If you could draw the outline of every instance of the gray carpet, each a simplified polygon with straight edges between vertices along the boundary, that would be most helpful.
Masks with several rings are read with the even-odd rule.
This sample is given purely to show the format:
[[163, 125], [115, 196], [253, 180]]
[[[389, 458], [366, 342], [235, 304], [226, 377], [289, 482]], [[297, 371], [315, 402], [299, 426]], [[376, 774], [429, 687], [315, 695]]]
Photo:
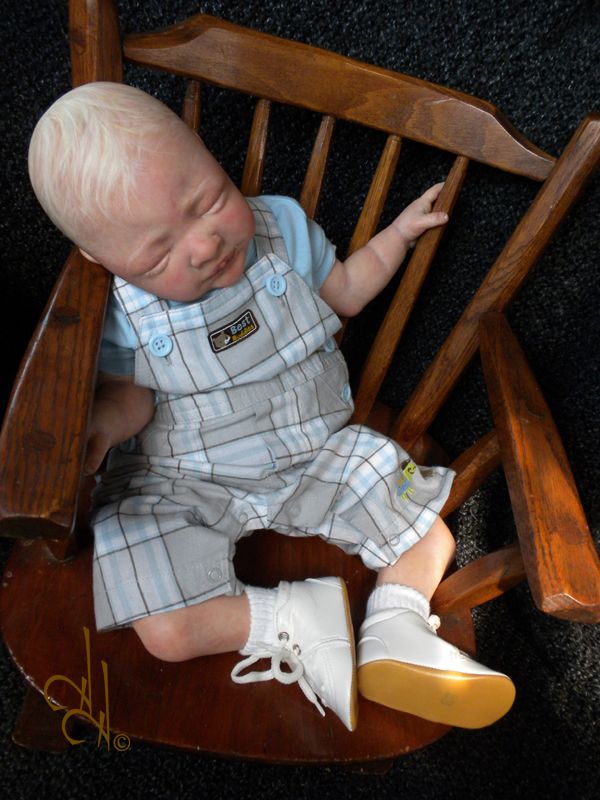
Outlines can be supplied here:
[[[4, 793], [15, 798], [78, 797], [91, 792], [106, 797], [197, 797], [236, 798], [278, 796], [461, 798], [491, 797], [592, 798], [599, 794], [600, 627], [564, 623], [536, 611], [526, 585], [475, 611], [480, 660], [511, 674], [517, 686], [517, 701], [506, 719], [480, 732], [454, 731], [429, 748], [399, 759], [385, 776], [359, 775], [321, 768], [270, 767], [201, 757], [136, 744], [128, 753], [108, 753], [89, 742], [60, 757], [23, 751], [11, 743], [10, 734], [25, 687], [5, 648], [0, 651], [0, 764]], [[392, 0], [222, 2], [120, 0], [120, 20], [125, 31], [166, 26], [198, 10], [447, 85], [493, 102], [532, 141], [555, 156], [561, 152], [584, 115], [598, 107], [600, 8], [593, 0], [500, 0], [490, 3]], [[66, 1], [26, 0], [18, 5], [4, 0], [0, 20], [4, 59], [2, 145], [4, 173], [2, 206], [3, 290], [1, 294], [4, 353], [0, 401], [4, 406], [15, 371], [68, 246], [38, 209], [26, 177], [27, 140], [39, 114], [69, 86]], [[596, 543], [600, 541], [598, 382], [598, 221], [600, 182], [594, 178], [509, 312], [509, 318], [535, 371], [561, 431]], [[384, 390], [385, 400], [399, 407], [534, 195], [536, 187], [523, 179], [505, 176], [498, 183], [490, 170], [474, 165], [435, 270], [425, 286], [426, 308], [413, 319]], [[342, 253], [350, 235], [348, 218], [337, 213], [341, 196], [352, 214], [358, 209], [384, 137], [341, 124], [319, 219]], [[499, 471], [452, 519], [460, 563], [514, 540], [516, 535], [503, 476]], [[300, 143], [316, 129], [313, 117], [293, 110], [279, 110], [273, 124], [273, 153], [266, 170], [265, 191], [297, 195], [308, 151]], [[475, 363], [445, 407], [433, 431], [454, 457], [491, 425], [479, 367]], [[252, 112], [248, 104], [210, 90], [203, 132], [209, 145], [236, 179], [241, 175], [244, 128]], [[439, 154], [424, 167], [425, 148], [406, 144], [386, 212], [386, 217], [447, 172], [450, 158]], [[363, 327], [349, 331], [349, 359], [355, 376], [388, 293], [368, 309]], [[160, 86], [156, 76], [128, 67], [127, 79], [156, 93], [177, 109], [183, 93], [178, 78]], [[0, 540], [0, 555], [4, 563], [11, 543]]]

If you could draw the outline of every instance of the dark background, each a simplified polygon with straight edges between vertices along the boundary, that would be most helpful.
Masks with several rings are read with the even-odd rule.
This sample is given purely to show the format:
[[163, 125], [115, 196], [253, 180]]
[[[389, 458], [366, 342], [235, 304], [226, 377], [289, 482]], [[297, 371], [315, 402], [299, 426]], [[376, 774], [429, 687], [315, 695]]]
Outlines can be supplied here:
[[[4, 646], [0, 651], [0, 772], [5, 793], [17, 797], [79, 797], [85, 792], [110, 797], [365, 797], [464, 798], [520, 796], [593, 798], [599, 795], [600, 627], [565, 623], [541, 614], [533, 606], [528, 588], [523, 585], [475, 612], [480, 660], [513, 676], [518, 698], [509, 715], [491, 728], [476, 732], [455, 730], [429, 748], [399, 759], [385, 776], [360, 776], [333, 769], [280, 767], [217, 760], [135, 744], [126, 754], [97, 750], [92, 740], [61, 757], [22, 751], [9, 737], [25, 687]], [[558, 156], [585, 114], [598, 109], [600, 9], [592, 0], [501, 0], [487, 3], [397, 0], [206, 2], [198, 0], [119, 0], [120, 22], [125, 32], [163, 27], [200, 10], [266, 32], [289, 37], [449, 86], [493, 102], [532, 142]], [[37, 118], [69, 85], [67, 0], [13, 3], [3, 0], [0, 4], [2, 68], [2, 163], [4, 171], [1, 224], [3, 286], [0, 294], [3, 352], [0, 405], [3, 409], [21, 356], [69, 246], [45, 218], [30, 189], [26, 173], [27, 142]], [[600, 541], [598, 330], [598, 221], [600, 181], [594, 178], [509, 311], [509, 318], [533, 367], [561, 431], [595, 541]], [[474, 165], [436, 264], [424, 288], [425, 309], [412, 320], [384, 389], [385, 399], [399, 408], [537, 191], [534, 183]], [[342, 254], [385, 137], [341, 123], [337, 129], [330, 173], [318, 218]], [[499, 470], [450, 522], [458, 542], [459, 564], [514, 540], [516, 535], [503, 476]], [[282, 109], [275, 113], [264, 191], [297, 195], [317, 120], [308, 114]], [[479, 366], [475, 362], [444, 409], [433, 430], [453, 458], [491, 426]], [[251, 104], [209, 89], [201, 131], [208, 144], [236, 180], [241, 174]], [[406, 142], [383, 221], [448, 171], [450, 158]], [[356, 323], [350, 330], [347, 353], [355, 376], [389, 292], [368, 309], [359, 333]], [[129, 66], [125, 79], [153, 92], [178, 110], [183, 88], [179, 78], [160, 82], [157, 76]], [[5, 562], [11, 543], [0, 539], [0, 559]]]

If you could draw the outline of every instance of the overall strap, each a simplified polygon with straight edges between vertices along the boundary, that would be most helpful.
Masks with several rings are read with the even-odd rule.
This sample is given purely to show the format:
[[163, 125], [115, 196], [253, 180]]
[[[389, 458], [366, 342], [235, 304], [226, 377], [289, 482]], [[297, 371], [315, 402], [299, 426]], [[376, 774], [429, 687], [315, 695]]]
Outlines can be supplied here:
[[282, 261], [289, 266], [289, 258], [287, 249], [274, 215], [264, 201], [256, 197], [254, 198], [246, 198], [253, 212], [256, 226], [256, 230], [254, 239], [256, 248], [256, 259], [257, 261], [266, 255], [273, 253]]

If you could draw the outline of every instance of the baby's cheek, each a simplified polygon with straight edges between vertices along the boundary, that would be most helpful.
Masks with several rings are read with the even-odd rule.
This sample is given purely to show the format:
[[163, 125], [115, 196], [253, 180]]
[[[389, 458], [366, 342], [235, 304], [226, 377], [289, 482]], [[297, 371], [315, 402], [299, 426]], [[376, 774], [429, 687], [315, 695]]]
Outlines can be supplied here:
[[224, 209], [222, 219], [223, 225], [236, 234], [243, 234], [251, 236], [254, 234], [254, 218], [251, 209], [241, 194], [239, 200]]

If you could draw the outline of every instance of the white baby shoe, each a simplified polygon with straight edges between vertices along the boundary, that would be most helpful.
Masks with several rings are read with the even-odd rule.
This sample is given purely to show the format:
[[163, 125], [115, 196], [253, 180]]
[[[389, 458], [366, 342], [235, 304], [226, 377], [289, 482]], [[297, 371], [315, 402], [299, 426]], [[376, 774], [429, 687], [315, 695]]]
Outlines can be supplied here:
[[436, 722], [464, 728], [480, 728], [491, 724], [508, 712], [515, 698], [515, 687], [509, 677], [481, 665], [453, 645], [438, 637], [436, 631], [440, 624], [439, 617], [431, 616], [428, 621], [415, 611], [397, 608], [379, 611], [367, 617], [360, 629], [358, 649], [358, 684], [360, 694], [374, 702]]
[[[358, 710], [354, 637], [345, 582], [339, 577], [325, 577], [290, 583], [282, 581], [279, 585], [275, 605], [275, 622], [278, 646], [266, 645], [237, 664], [230, 675], [237, 684], [275, 679], [285, 684], [297, 682], [307, 698], [313, 702], [323, 716], [325, 713], [317, 698], [323, 705], [332, 709], [350, 731], [356, 729]], [[262, 658], [271, 658], [271, 668], [267, 670], [240, 674]], [[287, 664], [291, 671], [282, 671], [282, 663]]]

